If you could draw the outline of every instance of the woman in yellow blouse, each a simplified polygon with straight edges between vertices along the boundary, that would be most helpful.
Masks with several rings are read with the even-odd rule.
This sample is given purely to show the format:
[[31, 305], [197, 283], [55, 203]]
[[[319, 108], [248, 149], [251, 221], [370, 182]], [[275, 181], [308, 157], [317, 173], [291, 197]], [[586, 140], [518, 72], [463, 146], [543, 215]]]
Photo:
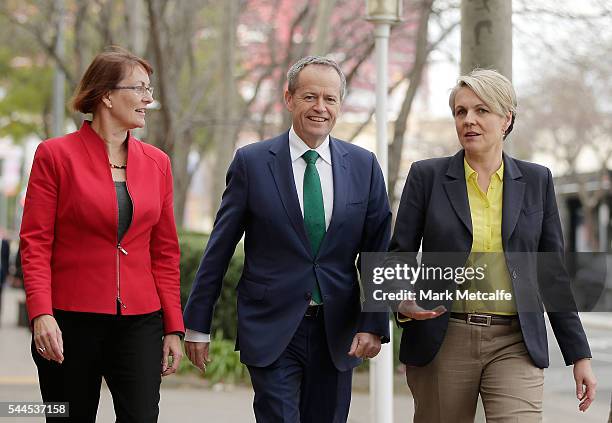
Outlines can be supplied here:
[[[487, 301], [467, 295], [434, 311], [426, 311], [408, 302], [400, 304], [398, 318], [403, 329], [399, 360], [407, 365], [406, 376], [416, 404], [414, 421], [418, 423], [473, 423], [478, 397], [482, 398], [488, 422], [541, 422], [544, 370], [549, 365], [545, 323], [537, 283], [569, 293], [569, 279], [561, 260], [552, 269], [549, 263], [535, 272], [514, 253], [549, 253], [560, 256], [564, 249], [551, 172], [543, 166], [514, 159], [503, 152], [503, 144], [512, 129], [516, 115], [516, 96], [510, 81], [496, 71], [477, 69], [461, 77], [451, 93], [449, 102], [462, 149], [452, 157], [436, 158], [413, 163], [401, 199], [390, 251], [414, 253], [421, 247], [424, 255], [439, 252], [455, 252], [467, 266], [488, 265], [485, 280], [463, 286], [464, 293], [495, 291], [510, 293], [512, 301]], [[578, 314], [573, 311], [548, 312], [550, 322], [567, 365], [573, 365], [579, 409], [584, 412], [595, 398], [596, 381], [590, 363], [591, 353]]]

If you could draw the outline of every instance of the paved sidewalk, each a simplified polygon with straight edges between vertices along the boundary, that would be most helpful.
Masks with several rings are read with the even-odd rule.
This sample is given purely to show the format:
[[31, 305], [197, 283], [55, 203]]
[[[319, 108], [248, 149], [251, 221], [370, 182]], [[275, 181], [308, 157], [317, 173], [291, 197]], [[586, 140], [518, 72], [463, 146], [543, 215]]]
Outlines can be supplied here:
[[585, 327], [604, 329], [612, 331], [612, 313], [608, 312], [583, 312], [579, 313], [582, 322]]
[[[239, 423], [254, 422], [251, 405], [253, 396], [251, 388], [241, 387], [225, 390], [208, 389], [191, 383], [189, 378], [171, 376], [162, 383], [159, 423], [172, 422], [208, 422]], [[0, 332], [0, 360], [3, 364], [0, 368], [0, 401], [40, 401], [35, 367], [29, 352], [30, 334], [27, 328], [16, 327], [17, 303], [24, 292], [6, 287], [4, 291]], [[571, 394], [555, 392], [553, 384], [548, 384], [544, 402], [545, 406], [544, 422], [553, 423], [601, 423], [607, 421], [609, 402], [609, 398], [602, 395], [586, 414], [577, 413], [576, 401]], [[411, 397], [407, 393], [400, 376], [397, 384], [403, 389], [397, 389], [394, 404], [395, 422], [401, 423], [411, 422], [413, 410]], [[354, 391], [348, 423], [370, 423], [370, 397], [366, 393]], [[114, 416], [111, 397], [107, 389], [103, 389], [98, 414], [98, 422], [114, 422]], [[20, 418], [16, 423], [43, 422], [43, 418]], [[358, 384], [365, 384], [361, 375], [356, 378]], [[0, 417], [0, 422], [17, 421]], [[478, 421], [484, 421], [481, 416]]]

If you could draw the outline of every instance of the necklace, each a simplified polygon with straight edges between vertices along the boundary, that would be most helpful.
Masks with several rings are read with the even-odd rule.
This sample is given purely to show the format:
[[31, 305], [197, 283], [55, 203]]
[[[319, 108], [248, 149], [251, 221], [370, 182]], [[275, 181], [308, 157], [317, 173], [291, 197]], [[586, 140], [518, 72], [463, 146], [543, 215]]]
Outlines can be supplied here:
[[110, 162], [109, 163], [110, 167], [113, 169], [126, 169], [127, 167], [127, 165], [116, 165]]

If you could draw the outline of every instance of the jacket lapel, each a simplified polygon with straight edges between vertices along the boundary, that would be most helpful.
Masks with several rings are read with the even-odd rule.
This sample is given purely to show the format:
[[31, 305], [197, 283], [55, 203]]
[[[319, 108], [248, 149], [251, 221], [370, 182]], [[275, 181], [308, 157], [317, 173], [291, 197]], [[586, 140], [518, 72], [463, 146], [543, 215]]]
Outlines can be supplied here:
[[334, 192], [333, 210], [331, 220], [319, 250], [319, 255], [324, 249], [329, 239], [333, 239], [334, 233], [338, 231], [342, 225], [345, 219], [349, 186], [349, 166], [348, 153], [341, 143], [330, 136], [330, 147], [332, 162], [332, 168]]
[[504, 153], [503, 155], [504, 165], [504, 178], [503, 199], [502, 222], [502, 237], [504, 248], [507, 251], [507, 243], [515, 228], [519, 217], [522, 206], [525, 187], [525, 183], [521, 181], [522, 175], [514, 159]]
[[289, 148], [289, 144], [288, 131], [278, 137], [270, 148], [271, 157], [268, 163], [282, 202], [288, 216], [296, 232], [309, 252], [311, 249], [306, 232], [302, 213], [300, 208], [297, 191], [295, 184]]
[[470, 233], [472, 235], [472, 224], [466, 185], [464, 165], [463, 161], [464, 157], [464, 150], [462, 149], [451, 158], [446, 175], [450, 179], [443, 183], [446, 193], [455, 212]]
[[[80, 139], [88, 160], [85, 168], [80, 175], [81, 183], [92, 185], [95, 193], [95, 200], [92, 200], [87, 214], [98, 214], [97, 220], [102, 222], [110, 228], [114, 228], [114, 232], [109, 230], [108, 233], [116, 239], [118, 217], [117, 206], [117, 199], [104, 140], [91, 128], [91, 122], [85, 120], [77, 133]], [[101, 233], [107, 233], [105, 230]]]

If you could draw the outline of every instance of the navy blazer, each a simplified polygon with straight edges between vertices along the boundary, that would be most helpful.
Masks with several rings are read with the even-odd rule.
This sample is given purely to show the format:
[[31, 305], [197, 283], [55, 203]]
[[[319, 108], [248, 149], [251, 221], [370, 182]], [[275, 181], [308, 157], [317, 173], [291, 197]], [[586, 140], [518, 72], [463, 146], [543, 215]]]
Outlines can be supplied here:
[[[513, 287], [520, 325], [526, 347], [533, 362], [539, 368], [549, 367], [547, 338], [541, 298], [537, 288], [570, 293], [569, 278], [562, 261], [563, 239], [551, 172], [545, 167], [516, 159], [504, 154], [504, 174], [502, 220], [502, 238], [506, 260]], [[465, 256], [462, 262], [469, 256], [472, 245], [472, 226], [464, 167], [464, 149], [453, 156], [413, 162], [402, 194], [390, 250], [396, 252], [417, 252], [421, 243], [424, 256], [429, 252], [462, 252]], [[432, 361], [444, 340], [449, 318], [448, 312], [435, 319], [402, 323], [403, 330], [400, 349], [400, 360], [407, 365], [422, 366]], [[551, 325], [567, 366], [582, 358], [591, 357], [589, 346], [578, 315], [574, 311], [548, 312]], [[545, 269], [535, 269], [524, 262], [518, 252], [539, 252], [558, 253], [559, 263], [553, 269], [549, 258]]]
[[388, 313], [362, 313], [356, 260], [361, 252], [386, 251], [390, 234], [391, 215], [383, 175], [374, 155], [367, 150], [330, 137], [334, 192], [334, 206], [330, 224], [317, 255], [313, 256], [307, 236], [296, 190], [290, 156], [288, 131], [275, 138], [252, 144], [238, 149], [227, 173], [225, 192], [184, 313], [186, 328], [210, 334], [214, 306], [220, 294], [223, 278], [236, 245], [244, 234], [245, 259], [243, 272], [237, 288], [238, 346], [241, 352], [241, 362], [262, 368], [275, 361], [286, 348], [300, 323], [309, 304], [316, 277], [319, 282], [324, 304], [324, 321], [331, 357], [338, 370], [345, 371], [358, 365], [360, 360], [347, 355], [355, 332], [368, 332], [382, 336], [385, 343], [389, 336]]

